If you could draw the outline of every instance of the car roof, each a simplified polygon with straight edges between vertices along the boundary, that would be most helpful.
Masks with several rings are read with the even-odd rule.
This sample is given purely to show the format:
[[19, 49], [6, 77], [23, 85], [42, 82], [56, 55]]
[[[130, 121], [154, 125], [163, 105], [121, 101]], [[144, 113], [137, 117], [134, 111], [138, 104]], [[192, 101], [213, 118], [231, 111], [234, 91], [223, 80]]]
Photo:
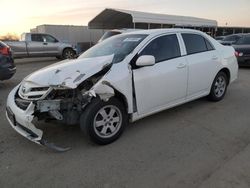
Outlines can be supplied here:
[[129, 32], [129, 34], [145, 34], [149, 35], [153, 34], [154, 36], [154, 34], [169, 33], [187, 32], [194, 33], [204, 34], [205, 33], [198, 30], [190, 29], [175, 28], [171, 28], [169, 29], [155, 29], [141, 30], [137, 31]]
[[123, 33], [130, 32], [139, 31], [143, 29], [128, 29], [124, 28], [122, 29], [115, 29], [107, 31], [108, 32], [116, 32]]
[[238, 33], [234, 34], [227, 35], [224, 37], [233, 36], [243, 36], [247, 34], [245, 33]]
[[245, 37], [249, 37], [250, 35], [250, 33], [246, 33], [242, 36]]

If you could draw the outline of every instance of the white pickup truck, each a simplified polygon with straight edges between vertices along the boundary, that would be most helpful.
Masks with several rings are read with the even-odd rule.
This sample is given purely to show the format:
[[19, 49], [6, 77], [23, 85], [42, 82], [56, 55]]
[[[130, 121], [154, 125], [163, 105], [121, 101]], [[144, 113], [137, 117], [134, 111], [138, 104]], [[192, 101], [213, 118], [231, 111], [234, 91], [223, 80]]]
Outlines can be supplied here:
[[16, 42], [6, 42], [11, 48], [12, 49], [13, 57], [16, 58], [38, 57], [56, 57], [60, 59], [69, 59], [73, 58], [76, 54], [76, 51], [71, 44], [64, 43], [59, 41], [59, 40], [52, 36], [48, 34], [38, 33], [23, 33], [21, 36], [21, 40]]

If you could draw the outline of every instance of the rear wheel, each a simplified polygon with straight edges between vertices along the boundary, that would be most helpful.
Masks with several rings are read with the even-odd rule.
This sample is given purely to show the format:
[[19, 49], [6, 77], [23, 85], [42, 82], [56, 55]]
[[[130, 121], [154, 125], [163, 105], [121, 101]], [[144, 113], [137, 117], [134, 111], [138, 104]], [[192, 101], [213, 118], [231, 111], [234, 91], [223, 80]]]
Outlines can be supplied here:
[[80, 124], [81, 128], [86, 135], [93, 141], [98, 144], [108, 144], [114, 141], [120, 137], [125, 127], [128, 123], [128, 116], [123, 104], [117, 99], [112, 97], [109, 101], [105, 102], [99, 99], [94, 99], [90, 104], [85, 110], [80, 119]]
[[215, 101], [219, 101], [223, 99], [226, 93], [228, 84], [228, 79], [227, 75], [223, 72], [219, 72], [216, 76], [213, 82], [209, 96], [208, 96], [210, 100]]

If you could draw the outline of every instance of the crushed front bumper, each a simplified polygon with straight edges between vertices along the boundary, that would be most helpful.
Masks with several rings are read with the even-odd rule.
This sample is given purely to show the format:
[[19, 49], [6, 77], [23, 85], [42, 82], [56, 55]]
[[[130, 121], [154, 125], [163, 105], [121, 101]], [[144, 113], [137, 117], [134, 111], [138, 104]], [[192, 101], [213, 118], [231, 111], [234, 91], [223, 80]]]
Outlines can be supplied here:
[[18, 107], [15, 102], [15, 95], [17, 91], [19, 86], [16, 86], [10, 93], [7, 99], [6, 114], [7, 119], [12, 127], [20, 134], [30, 140], [38, 144], [41, 144], [40, 141], [42, 139], [43, 131], [39, 129], [36, 128], [32, 122], [34, 117], [33, 115], [35, 106], [32, 101], [29, 105], [26, 110], [23, 110]]
[[33, 112], [34, 113], [35, 106], [33, 102], [32, 103], [31, 101], [26, 110], [23, 110], [16, 105], [15, 100], [15, 96], [18, 90], [19, 86], [18, 84], [12, 91], [11, 91], [7, 99], [6, 114], [7, 119], [12, 127], [14, 129], [20, 134], [28, 139], [33, 142], [37, 143], [37, 144], [46, 146], [57, 151], [66, 151], [70, 149], [71, 148], [62, 148], [57, 146], [52, 143], [48, 143], [46, 140], [42, 139], [43, 134], [42, 130], [36, 128], [34, 124], [32, 122], [34, 118]]

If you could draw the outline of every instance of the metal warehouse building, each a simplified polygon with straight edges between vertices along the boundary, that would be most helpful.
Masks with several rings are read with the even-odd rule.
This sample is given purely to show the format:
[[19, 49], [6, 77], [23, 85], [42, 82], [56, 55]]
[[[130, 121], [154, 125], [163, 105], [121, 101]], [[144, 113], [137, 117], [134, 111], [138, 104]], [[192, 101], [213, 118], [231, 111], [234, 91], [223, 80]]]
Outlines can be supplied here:
[[129, 28], [144, 29], [167, 28], [188, 28], [200, 30], [209, 34], [212, 36], [225, 35], [237, 33], [250, 33], [250, 27], [219, 27], [216, 20], [212, 20], [194, 17], [182, 16], [171, 15], [150, 13], [126, 10], [116, 9], [108, 9], [110, 8], [104, 10], [94, 18], [90, 21], [88, 25], [90, 29], [106, 29]]
[[217, 20], [212, 20], [200, 18], [183, 16], [179, 16], [162, 14], [158, 14], [141, 12], [135, 11], [116, 9], [106, 9], [103, 11], [90, 21], [88, 25], [90, 29], [106, 29], [129, 28], [145, 29], [164, 28], [173, 28], [180, 27], [200, 29], [201, 30], [214, 33], [217, 27]]
[[208, 19], [192, 17], [161, 14], [150, 13], [134, 11], [117, 9], [113, 9], [107, 8], [93, 18], [88, 24], [88, 26], [57, 25], [40, 25], [33, 29], [31, 29], [31, 32], [36, 33], [47, 33], [52, 35], [59, 39], [60, 41], [70, 43], [79, 47], [79, 51], [83, 51], [89, 48], [99, 40], [106, 30], [127, 28], [144, 29], [167, 28], [188, 28], [200, 30], [209, 34], [213, 36], [218, 35], [225, 35], [235, 33], [243, 33], [250, 32], [250, 28], [232, 27], [218, 27], [217, 21]]

